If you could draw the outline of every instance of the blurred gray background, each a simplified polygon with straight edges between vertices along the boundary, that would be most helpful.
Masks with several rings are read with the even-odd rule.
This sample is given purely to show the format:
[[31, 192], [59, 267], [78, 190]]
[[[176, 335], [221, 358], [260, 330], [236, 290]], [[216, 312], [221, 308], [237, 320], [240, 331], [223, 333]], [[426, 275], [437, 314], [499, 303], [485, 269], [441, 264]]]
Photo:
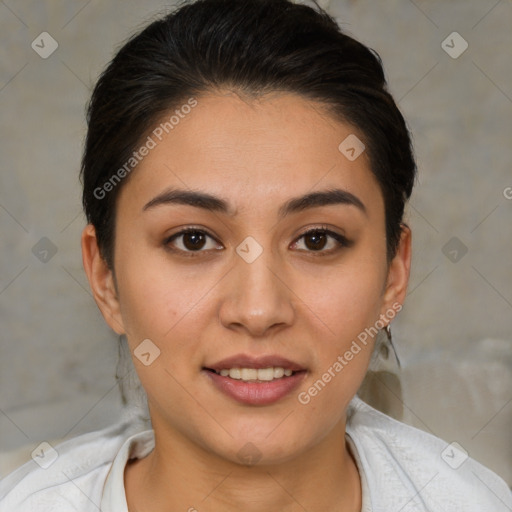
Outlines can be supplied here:
[[[393, 323], [394, 340], [403, 365], [401, 398], [388, 390], [400, 406], [403, 420], [447, 440], [459, 442], [468, 452], [512, 483], [512, 222], [512, 0], [385, 0], [334, 0], [321, 2], [349, 33], [379, 52], [382, 56], [390, 87], [412, 129], [419, 168], [419, 180], [406, 217], [413, 230], [414, 258], [408, 298], [401, 314]], [[118, 419], [121, 407], [115, 376], [117, 338], [106, 326], [92, 298], [81, 263], [80, 234], [83, 227], [78, 173], [85, 128], [85, 106], [96, 78], [126, 38], [173, 5], [167, 1], [66, 1], [6, 0], [0, 2], [0, 398], [0, 451], [9, 451], [44, 440], [59, 439], [104, 426]]]

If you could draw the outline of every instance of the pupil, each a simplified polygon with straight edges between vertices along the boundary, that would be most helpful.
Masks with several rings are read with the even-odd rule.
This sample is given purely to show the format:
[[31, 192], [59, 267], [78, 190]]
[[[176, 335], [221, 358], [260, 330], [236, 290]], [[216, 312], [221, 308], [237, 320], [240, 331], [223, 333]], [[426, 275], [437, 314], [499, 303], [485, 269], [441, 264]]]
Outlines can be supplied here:
[[190, 250], [199, 249], [203, 247], [205, 240], [204, 234], [197, 232], [190, 232], [184, 234], [183, 242], [185, 247]]
[[325, 234], [320, 232], [316, 232], [311, 234], [306, 237], [306, 245], [308, 249], [317, 250], [321, 249], [325, 246], [326, 238]]

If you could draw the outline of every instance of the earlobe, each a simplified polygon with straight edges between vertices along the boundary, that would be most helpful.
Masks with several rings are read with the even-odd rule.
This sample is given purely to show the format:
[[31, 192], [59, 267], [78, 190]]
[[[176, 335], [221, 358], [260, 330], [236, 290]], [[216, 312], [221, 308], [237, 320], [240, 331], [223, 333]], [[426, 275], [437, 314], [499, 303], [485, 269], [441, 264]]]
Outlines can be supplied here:
[[389, 266], [384, 301], [384, 308], [387, 310], [398, 304], [403, 304], [406, 294], [410, 273], [412, 246], [412, 234], [410, 228], [405, 224], [402, 223], [400, 241], [395, 255]]
[[95, 229], [93, 225], [89, 224], [83, 229], [81, 240], [83, 266], [88, 279], [91, 290], [96, 303], [109, 326], [118, 334], [124, 334], [125, 331], [120, 310], [118, 296], [114, 280], [113, 273], [101, 255], [98, 247]]

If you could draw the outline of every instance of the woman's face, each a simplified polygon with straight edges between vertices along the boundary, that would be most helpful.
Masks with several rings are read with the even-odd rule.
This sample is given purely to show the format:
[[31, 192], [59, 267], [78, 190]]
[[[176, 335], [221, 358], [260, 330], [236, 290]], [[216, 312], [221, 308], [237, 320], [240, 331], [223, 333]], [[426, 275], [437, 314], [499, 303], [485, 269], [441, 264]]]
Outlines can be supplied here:
[[403, 299], [408, 276], [409, 236], [403, 236], [399, 252], [389, 266], [386, 257], [385, 216], [382, 193], [369, 168], [369, 161], [352, 128], [327, 116], [318, 106], [292, 94], [274, 95], [246, 103], [234, 94], [198, 96], [196, 106], [160, 141], [152, 134], [156, 144], [140, 162], [120, 192], [117, 203], [114, 264], [117, 289], [109, 301], [94, 293], [108, 323], [118, 332], [126, 332], [137, 372], [147, 393], [155, 431], [184, 439], [209, 452], [236, 462], [252, 458], [275, 464], [307, 451], [344, 425], [346, 408], [366, 373], [376, 329], [390, 322]]

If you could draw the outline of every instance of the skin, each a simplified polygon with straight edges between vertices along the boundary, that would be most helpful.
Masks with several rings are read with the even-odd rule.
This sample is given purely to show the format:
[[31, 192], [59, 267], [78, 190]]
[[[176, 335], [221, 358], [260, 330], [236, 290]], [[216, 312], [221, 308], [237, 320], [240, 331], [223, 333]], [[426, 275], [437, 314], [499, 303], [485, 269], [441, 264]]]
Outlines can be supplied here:
[[[386, 258], [385, 217], [382, 193], [371, 171], [366, 153], [351, 162], [338, 150], [339, 143], [357, 130], [330, 117], [320, 106], [293, 94], [274, 94], [246, 102], [234, 93], [220, 92], [198, 97], [198, 105], [148, 154], [124, 184], [117, 202], [114, 267], [115, 277], [99, 254], [94, 228], [88, 224], [82, 234], [83, 263], [96, 301], [108, 324], [118, 333], [126, 333], [132, 352], [147, 337], [160, 349], [160, 356], [147, 367], [134, 357], [134, 364], [147, 395], [157, 445], [151, 454], [128, 465], [125, 472], [126, 498], [131, 511], [197, 510], [201, 511], [359, 511], [361, 506], [360, 476], [344, 439], [347, 406], [362, 382], [371, 356], [372, 342], [362, 349], [306, 406], [298, 402], [297, 394], [308, 389], [348, 349], [355, 338], [405, 298], [410, 266], [411, 234], [404, 226], [397, 254], [390, 263]], [[240, 352], [254, 355], [277, 354], [299, 363], [308, 370], [298, 389], [271, 406], [240, 405], [214, 388], [201, 368]], [[145, 204], [169, 188], [192, 189], [216, 195], [230, 204], [231, 215], [182, 204], [166, 204], [143, 210]], [[278, 208], [289, 199], [329, 188], [344, 189], [362, 201], [366, 211], [349, 204], [322, 205], [278, 218]], [[183, 236], [168, 244], [176, 250], [166, 249], [165, 240], [188, 225], [205, 230], [216, 239], [207, 238], [202, 250], [186, 256]], [[352, 245], [342, 247], [331, 237], [315, 252], [302, 236], [305, 231], [323, 226], [346, 236]], [[252, 264], [243, 260], [234, 249], [249, 235], [264, 249]], [[243, 465], [236, 454], [249, 441], [257, 448], [262, 458], [253, 466]]]

